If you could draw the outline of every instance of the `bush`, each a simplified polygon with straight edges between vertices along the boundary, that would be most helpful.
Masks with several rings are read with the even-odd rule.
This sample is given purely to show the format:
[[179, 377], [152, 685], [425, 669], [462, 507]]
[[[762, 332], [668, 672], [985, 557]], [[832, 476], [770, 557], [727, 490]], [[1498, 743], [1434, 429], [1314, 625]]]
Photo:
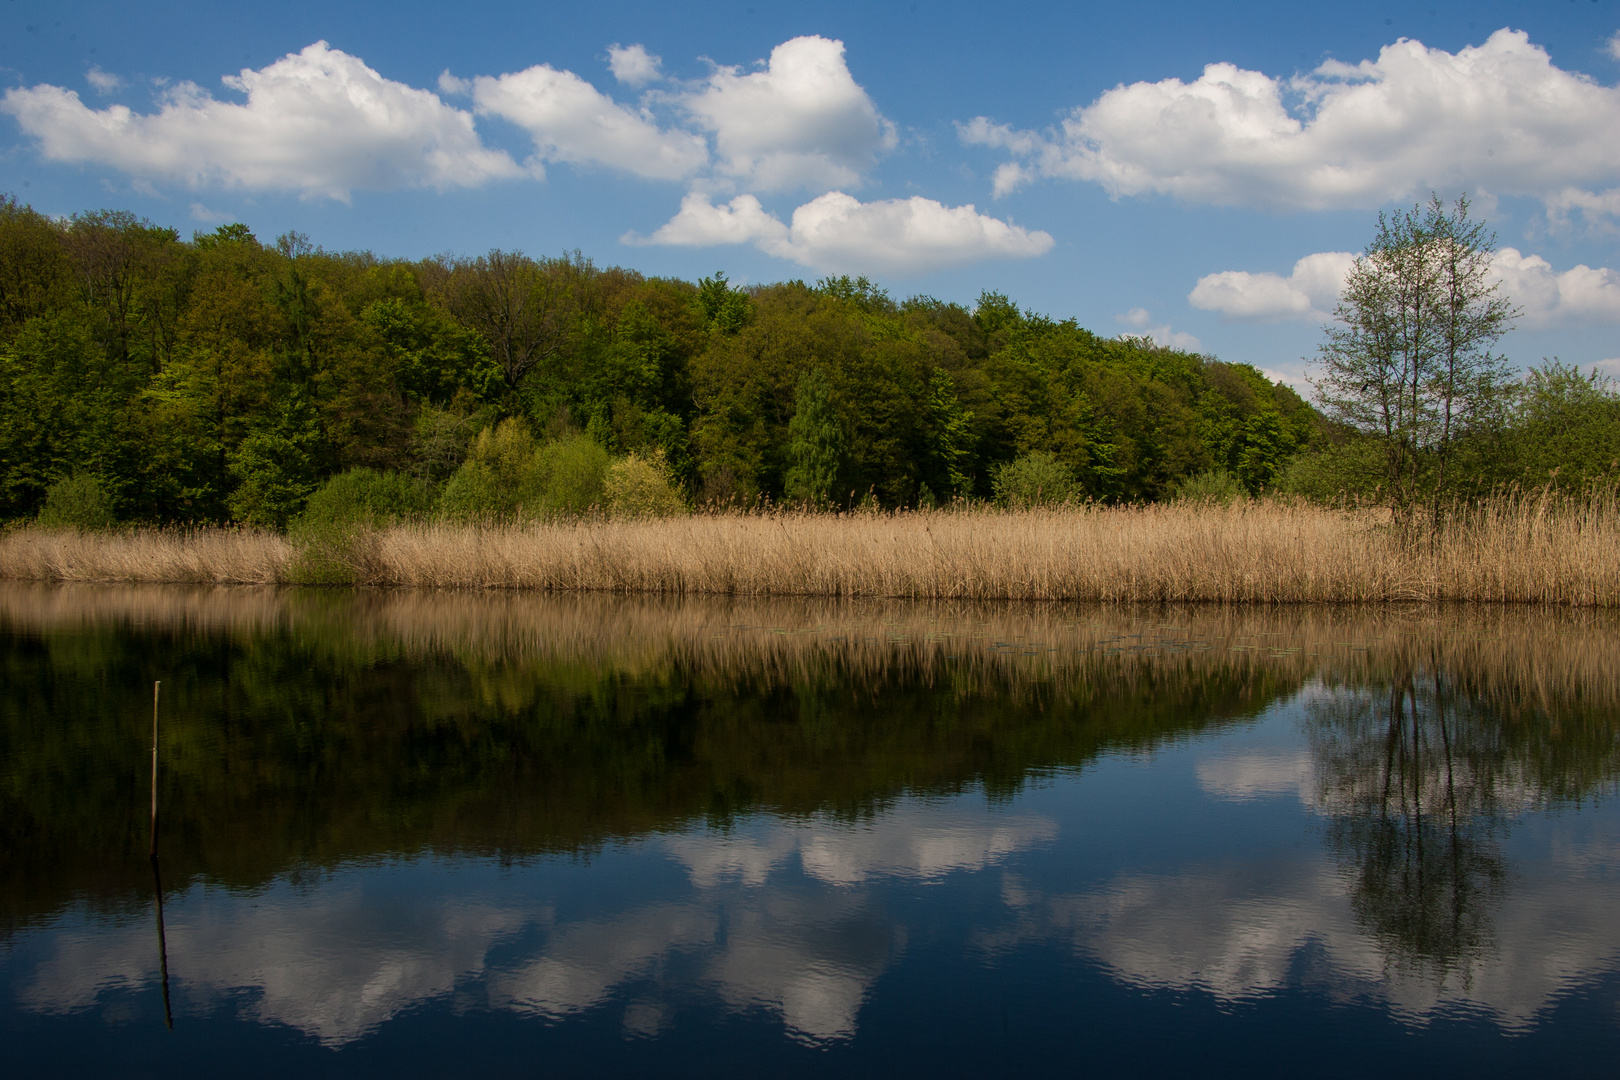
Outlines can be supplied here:
[[467, 461], [450, 477], [440, 498], [439, 509], [444, 516], [456, 521], [483, 521], [508, 520], [516, 516], [526, 497], [531, 499], [536, 495], [535, 458], [534, 442], [526, 425], [518, 418], [508, 418], [494, 428], [481, 431], [469, 451]]
[[1184, 479], [1177, 487], [1175, 495], [1177, 500], [1196, 504], [1229, 505], [1245, 497], [1246, 489], [1239, 478], [1224, 468], [1217, 466]]
[[613, 459], [607, 451], [587, 436], [578, 434], [550, 442], [536, 449], [526, 426], [511, 418], [492, 430], [484, 430], [473, 444], [467, 462], [460, 467], [446, 485], [438, 506], [443, 516], [458, 521], [495, 521], [563, 513], [577, 514], [604, 503], [604, 484]]
[[72, 528], [84, 530], [100, 530], [112, 526], [116, 521], [110, 497], [97, 477], [89, 473], [77, 473], [53, 483], [47, 492], [45, 502], [38, 516], [38, 524], [51, 528]]
[[651, 457], [642, 457], [634, 453], [614, 464], [607, 471], [604, 484], [604, 496], [609, 513], [616, 517], [668, 516], [684, 512], [686, 508], [679, 489], [673, 482], [661, 451], [655, 451]]
[[560, 513], [579, 514], [604, 504], [605, 486], [612, 458], [608, 451], [586, 435], [576, 435], [544, 445], [534, 456], [534, 470], [524, 492], [524, 508], [532, 513]]
[[441, 493], [438, 505], [439, 514], [453, 521], [466, 522], [484, 520], [496, 520], [511, 514], [511, 509], [503, 506], [501, 488], [494, 470], [484, 462], [470, 461], [463, 464], [451, 477]]
[[1301, 496], [1318, 503], [1335, 503], [1345, 499], [1357, 499], [1370, 496], [1377, 491], [1384, 466], [1381, 448], [1373, 439], [1356, 438], [1338, 445], [1331, 445], [1295, 456], [1280, 472], [1272, 489], [1275, 494]]
[[425, 516], [432, 505], [432, 494], [428, 485], [407, 475], [357, 467], [329, 479], [310, 496], [303, 512], [289, 525], [288, 534], [299, 550], [287, 572], [291, 581], [303, 584], [348, 584], [362, 575], [373, 530]]
[[1049, 452], [1036, 450], [1028, 453], [1011, 462], [1000, 465], [993, 471], [993, 489], [998, 504], [1018, 509], [1061, 504], [1081, 495], [1070, 468]]
[[423, 517], [430, 511], [433, 502], [431, 489], [426, 483], [405, 474], [361, 467], [352, 469], [330, 478], [311, 495], [296, 523], [301, 527], [331, 528], [361, 525], [375, 528]]

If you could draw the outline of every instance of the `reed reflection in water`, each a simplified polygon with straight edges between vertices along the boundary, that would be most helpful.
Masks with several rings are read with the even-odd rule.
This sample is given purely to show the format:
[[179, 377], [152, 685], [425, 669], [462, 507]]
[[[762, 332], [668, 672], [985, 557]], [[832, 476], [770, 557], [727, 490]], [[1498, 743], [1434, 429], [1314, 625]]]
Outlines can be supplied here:
[[[1, 975], [34, 1014], [74, 1015], [154, 980], [149, 938], [125, 923], [130, 881], [106, 869], [145, 842], [139, 829], [106, 828], [146, 794], [113, 779], [145, 715], [118, 700], [162, 663], [177, 715], [165, 724], [165, 869], [175, 867], [167, 938], [177, 957], [177, 1013], [206, 1019], [236, 1000], [241, 1018], [289, 1027], [334, 1047], [361, 1043], [406, 1011], [435, 1001], [570, 1024], [609, 1013], [626, 1037], [660, 1039], [697, 1011], [767, 1016], [800, 1043], [851, 1043], [873, 996], [923, 958], [1015, 973], [1054, 944], [1132, 989], [1193, 991], [1244, 1003], [1312, 987], [1336, 1001], [1372, 1001], [1416, 1025], [1466, 1006], [1511, 1031], [1535, 1027], [1555, 1002], [1617, 970], [1613, 861], [1620, 837], [1606, 814], [1580, 835], [1561, 833], [1556, 811], [1604, 804], [1620, 770], [1620, 625], [1601, 613], [1495, 609], [1157, 609], [652, 600], [648, 598], [11, 587], [0, 588], [10, 700], [0, 703], [7, 776], [6, 941], [32, 940], [41, 952]], [[1284, 855], [1252, 815], [1289, 806], [1304, 848]], [[994, 903], [930, 903], [989, 888]], [[635, 882], [604, 901], [594, 880]], [[63, 791], [63, 764], [84, 782]]]

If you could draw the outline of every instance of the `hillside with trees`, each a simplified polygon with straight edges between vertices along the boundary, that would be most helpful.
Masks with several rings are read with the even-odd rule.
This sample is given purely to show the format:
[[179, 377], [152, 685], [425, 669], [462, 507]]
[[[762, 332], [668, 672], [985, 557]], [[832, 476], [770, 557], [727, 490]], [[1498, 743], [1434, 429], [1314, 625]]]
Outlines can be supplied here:
[[[267, 245], [238, 223], [187, 239], [123, 212], [97, 211], [58, 221], [8, 197], [0, 202], [0, 520], [287, 526], [323, 485], [344, 487], [385, 513], [443, 513], [458, 518], [578, 510], [622, 497], [631, 505], [930, 506], [958, 498], [1025, 502], [1077, 498], [1112, 503], [1155, 501], [1189, 490], [1355, 489], [1356, 436], [1251, 366], [1099, 335], [986, 291], [972, 309], [922, 296], [898, 301], [862, 277], [733, 288], [722, 273], [693, 284], [595, 264], [580, 254], [540, 259], [509, 252], [409, 261], [322, 250], [294, 233]], [[1608, 453], [1603, 429], [1568, 421], [1571, 407], [1615, 417], [1612, 391], [1567, 369], [1549, 368], [1531, 381], [1522, 425]], [[1498, 457], [1544, 473], [1549, 451], [1521, 439]], [[1480, 438], [1505, 439], [1508, 420]]]

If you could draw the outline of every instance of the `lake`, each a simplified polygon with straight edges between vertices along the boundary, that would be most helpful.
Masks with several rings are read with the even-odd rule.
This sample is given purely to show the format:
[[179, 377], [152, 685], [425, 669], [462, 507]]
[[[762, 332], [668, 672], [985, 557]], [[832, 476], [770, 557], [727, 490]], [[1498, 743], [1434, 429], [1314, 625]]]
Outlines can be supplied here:
[[[0, 585], [0, 1037], [7, 1075], [876, 1075], [979, 1075], [1029, 1069], [1148, 1075], [1610, 1075], [1620, 1042], [1620, 617], [1598, 612], [1506, 607], [1166, 608], [872, 603], [378, 591]], [[160, 680], [159, 860], [149, 861], [153, 681]]]

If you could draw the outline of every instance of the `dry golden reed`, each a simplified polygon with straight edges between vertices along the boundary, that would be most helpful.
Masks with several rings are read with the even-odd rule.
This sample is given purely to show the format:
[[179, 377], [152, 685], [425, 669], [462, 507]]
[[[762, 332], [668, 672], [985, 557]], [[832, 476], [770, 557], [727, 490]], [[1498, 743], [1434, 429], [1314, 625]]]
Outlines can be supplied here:
[[294, 553], [288, 541], [278, 534], [266, 531], [207, 528], [192, 530], [144, 530], [101, 532], [29, 528], [0, 533], [0, 577], [18, 580], [152, 583], [279, 584]]
[[[604, 518], [505, 525], [412, 524], [365, 535], [345, 555], [356, 584], [428, 588], [592, 591], [742, 596], [1136, 602], [1289, 603], [1423, 601], [1523, 602], [1581, 606], [1620, 605], [1620, 515], [1612, 499], [1569, 501], [1526, 496], [1456, 514], [1437, 539], [1404, 540], [1380, 513], [1269, 500], [1220, 506], [1172, 503], [1137, 507], [1003, 511], [986, 509], [837, 515], [785, 512], [617, 520]], [[27, 529], [0, 536], [0, 577], [25, 580], [217, 583], [286, 582], [297, 551], [278, 535], [247, 531], [140, 532], [90, 535]]]

